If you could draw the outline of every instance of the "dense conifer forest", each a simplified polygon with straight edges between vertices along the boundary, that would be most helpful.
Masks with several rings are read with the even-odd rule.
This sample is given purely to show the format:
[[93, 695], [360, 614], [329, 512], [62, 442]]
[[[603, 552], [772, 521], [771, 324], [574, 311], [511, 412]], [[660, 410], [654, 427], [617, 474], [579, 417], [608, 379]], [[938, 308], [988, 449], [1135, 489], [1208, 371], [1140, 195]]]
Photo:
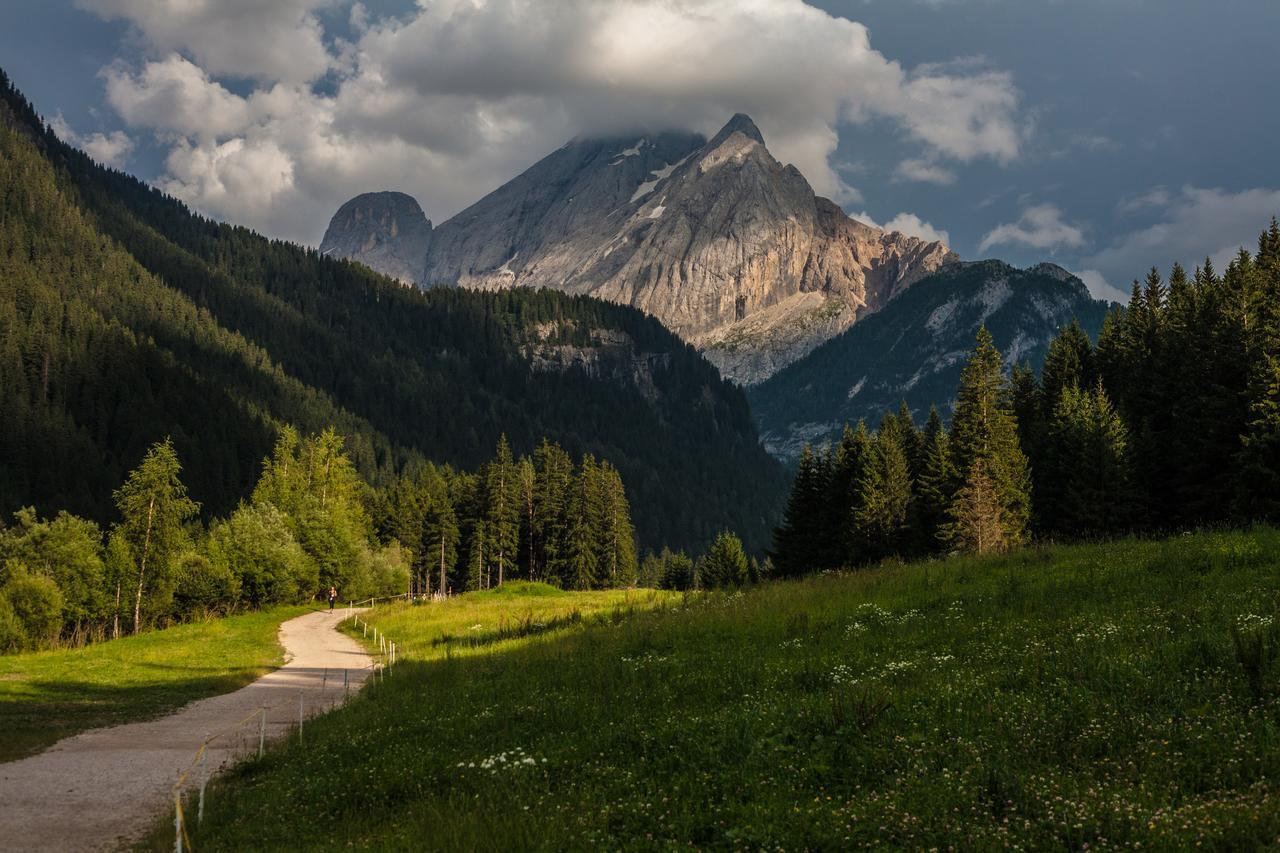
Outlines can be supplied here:
[[906, 407], [886, 415], [873, 433], [864, 422], [846, 429], [837, 446], [804, 449], [782, 524], [774, 533], [774, 569], [782, 576], [939, 552], [992, 552], [1013, 548], [1034, 538], [1068, 540], [1132, 533], [1158, 534], [1207, 525], [1238, 525], [1280, 519], [1280, 225], [1273, 219], [1253, 254], [1243, 249], [1221, 275], [1208, 259], [1190, 274], [1176, 264], [1166, 280], [1155, 269], [1134, 285], [1129, 303], [1108, 315], [1095, 344], [1075, 322], [1062, 330], [1051, 344], [1040, 377], [1024, 365], [1008, 371], [986, 328], [981, 330], [957, 391], [955, 413], [949, 429], [934, 409], [921, 429]]
[[[421, 293], [350, 263], [199, 217], [173, 199], [121, 172], [104, 169], [58, 139], [0, 74], [0, 420], [0, 513], [30, 506], [46, 517], [64, 510], [108, 526], [120, 520], [110, 496], [151, 445], [169, 437], [203, 521], [228, 514], [248, 495], [284, 424], [312, 434], [333, 426], [361, 477], [381, 488], [430, 462], [473, 470], [485, 463], [504, 434], [516, 456], [533, 456], [544, 437], [575, 458], [608, 459], [627, 483], [640, 545], [702, 550], [725, 527], [740, 532], [751, 550], [762, 548], [786, 487], [782, 470], [759, 446], [744, 396], [691, 348], [636, 310], [551, 292], [480, 293], [449, 287]], [[591, 351], [594, 369], [577, 366], [564, 353]]]

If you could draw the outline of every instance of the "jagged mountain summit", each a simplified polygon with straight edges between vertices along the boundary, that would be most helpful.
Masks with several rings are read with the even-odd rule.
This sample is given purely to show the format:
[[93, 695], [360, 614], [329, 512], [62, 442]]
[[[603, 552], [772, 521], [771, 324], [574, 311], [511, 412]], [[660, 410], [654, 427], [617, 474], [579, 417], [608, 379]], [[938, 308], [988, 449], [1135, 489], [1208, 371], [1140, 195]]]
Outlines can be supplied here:
[[428, 251], [433, 226], [414, 198], [404, 193], [385, 191], [360, 194], [342, 205], [332, 218], [319, 248], [322, 254], [358, 261], [376, 270], [408, 284], [416, 284], [421, 276], [422, 262]]
[[[942, 244], [884, 231], [850, 218], [834, 203], [816, 195], [799, 170], [774, 159], [752, 119], [739, 113], [709, 141], [695, 134], [671, 133], [620, 138], [574, 140], [433, 230], [418, 281], [422, 286], [461, 285], [473, 288], [547, 287], [635, 306], [653, 315], [699, 349], [729, 377], [745, 384], [758, 383], [882, 306], [910, 285], [958, 257]], [[377, 257], [361, 257], [334, 250], [389, 273]]]
[[865, 419], [873, 429], [887, 411], [895, 410], [904, 399], [920, 423], [934, 404], [949, 419], [961, 372], [980, 326], [986, 325], [1009, 365], [1025, 363], [1040, 368], [1052, 338], [1075, 318], [1095, 341], [1110, 304], [1092, 298], [1080, 280], [1055, 264], [1044, 263], [1020, 270], [998, 260], [951, 265], [920, 281], [878, 313], [864, 320], [747, 392], [767, 450], [785, 460], [795, 460], [806, 442], [816, 444], [837, 440], [843, 425]]

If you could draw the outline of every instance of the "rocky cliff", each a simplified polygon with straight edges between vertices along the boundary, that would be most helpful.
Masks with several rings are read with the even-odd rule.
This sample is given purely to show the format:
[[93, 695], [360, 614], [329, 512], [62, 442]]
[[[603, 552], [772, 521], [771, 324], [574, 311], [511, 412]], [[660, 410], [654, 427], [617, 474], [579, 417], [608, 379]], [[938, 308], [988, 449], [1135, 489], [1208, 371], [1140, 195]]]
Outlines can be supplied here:
[[945, 245], [884, 231], [849, 218], [836, 204], [817, 196], [796, 167], [779, 163], [768, 151], [761, 133], [747, 116], [737, 114], [712, 140], [681, 133], [572, 141], [433, 231], [419, 279], [424, 286], [459, 285], [483, 289], [543, 286], [635, 306], [651, 314], [703, 351], [727, 376], [745, 384], [758, 383], [880, 307], [911, 284], [957, 258]]
[[432, 226], [416, 200], [410, 196], [400, 192], [375, 192], [360, 195], [343, 204], [332, 218], [320, 246], [320, 253], [357, 261], [407, 284], [419, 284], [423, 262], [429, 251]]

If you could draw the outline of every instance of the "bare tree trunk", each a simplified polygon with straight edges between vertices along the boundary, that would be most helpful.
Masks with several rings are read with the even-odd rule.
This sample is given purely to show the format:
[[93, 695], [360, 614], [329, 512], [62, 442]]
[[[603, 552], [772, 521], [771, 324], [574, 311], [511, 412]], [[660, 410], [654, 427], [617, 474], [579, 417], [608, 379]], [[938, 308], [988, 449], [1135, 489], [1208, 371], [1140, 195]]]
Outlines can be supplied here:
[[150, 541], [154, 516], [154, 508], [155, 500], [154, 495], [149, 503], [147, 525], [144, 540], [143, 550], [139, 566], [139, 577], [135, 600], [133, 635], [140, 634], [140, 609], [144, 586], [146, 566], [149, 555]]
[[120, 635], [119, 615], [122, 593], [122, 580], [118, 578], [115, 599], [115, 605], [113, 613], [113, 630], [112, 628], [113, 639], [119, 639]]
[[445, 549], [445, 542], [443, 534], [440, 541], [440, 578], [439, 589], [442, 596], [447, 593], [446, 584]]

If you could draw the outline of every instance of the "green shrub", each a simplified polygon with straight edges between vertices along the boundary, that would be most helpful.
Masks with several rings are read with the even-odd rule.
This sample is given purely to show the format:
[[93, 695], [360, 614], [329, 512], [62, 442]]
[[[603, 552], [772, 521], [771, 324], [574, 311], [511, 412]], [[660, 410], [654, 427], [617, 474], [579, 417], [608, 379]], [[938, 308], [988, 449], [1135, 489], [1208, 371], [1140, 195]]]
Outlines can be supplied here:
[[3, 591], [19, 621], [27, 638], [34, 644], [51, 643], [57, 639], [61, 628], [64, 603], [62, 594], [52, 579], [30, 573], [20, 566], [12, 572]]
[[23, 627], [7, 597], [0, 590], [0, 653], [7, 653], [21, 650], [26, 644], [26, 635]]

